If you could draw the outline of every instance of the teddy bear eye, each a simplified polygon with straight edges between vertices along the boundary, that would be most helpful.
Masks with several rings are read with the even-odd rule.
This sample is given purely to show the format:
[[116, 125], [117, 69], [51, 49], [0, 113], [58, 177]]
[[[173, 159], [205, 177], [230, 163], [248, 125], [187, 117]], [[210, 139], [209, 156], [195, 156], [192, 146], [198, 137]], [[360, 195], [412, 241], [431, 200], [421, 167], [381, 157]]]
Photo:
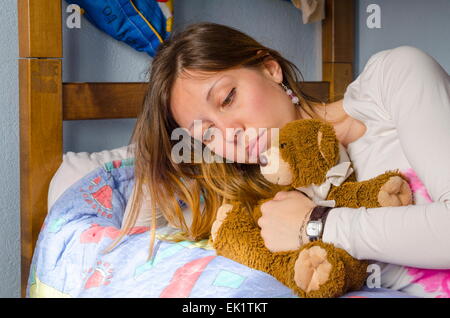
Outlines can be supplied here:
[[286, 143], [281, 143], [280, 146], [281, 149], [285, 148], [287, 145]]

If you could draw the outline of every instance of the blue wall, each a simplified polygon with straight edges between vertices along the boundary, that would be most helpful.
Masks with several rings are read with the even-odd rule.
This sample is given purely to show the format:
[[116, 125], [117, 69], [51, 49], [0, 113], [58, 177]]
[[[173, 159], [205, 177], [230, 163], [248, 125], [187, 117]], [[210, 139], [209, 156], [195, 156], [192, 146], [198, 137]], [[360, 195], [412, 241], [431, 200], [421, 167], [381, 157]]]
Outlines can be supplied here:
[[0, 169], [1, 173], [0, 184], [0, 297], [20, 297], [20, 230], [19, 223], [20, 219], [19, 212], [19, 125], [18, 102], [18, 49], [17, 16], [16, 1], [2, 1], [2, 7], [0, 11], [0, 19], [2, 26], [0, 34]]
[[[20, 297], [20, 242], [19, 209], [19, 166], [18, 87], [17, 76], [18, 72], [17, 17], [16, 0], [3, 0], [0, 14], [2, 29], [0, 36], [0, 160], [0, 168], [2, 172], [0, 198], [0, 297]], [[208, 21], [226, 24], [243, 30], [264, 44], [278, 50], [298, 66], [306, 80], [321, 80], [321, 28], [320, 23], [302, 25], [301, 13], [288, 2], [277, 0], [175, 0], [175, 30], [188, 24], [201, 21]], [[411, 45], [422, 49], [434, 57], [449, 73], [450, 69], [450, 50], [449, 31], [450, 0], [357, 0], [356, 62], [355, 75], [360, 72], [371, 55], [381, 50], [402, 45]], [[64, 40], [63, 81], [73, 81], [138, 82], [145, 81], [144, 73], [151, 64], [151, 57], [138, 52], [100, 32], [83, 19], [81, 29], [64, 29]], [[125, 120], [101, 120], [85, 122], [65, 122], [64, 127], [64, 151], [98, 151], [122, 146], [128, 143], [135, 120]], [[366, 6], [372, 3], [380, 4], [381, 10], [381, 29], [368, 29], [366, 25]], [[63, 17], [67, 17], [65, 1], [63, 2]]]
[[[358, 0], [358, 15], [356, 41], [356, 62], [355, 75], [360, 72], [371, 55], [379, 51], [403, 45], [409, 45], [414, 46], [426, 52], [435, 58], [444, 68], [449, 74], [450, 70], [450, 0]], [[366, 12], [366, 9], [369, 4], [379, 4], [381, 11], [381, 29], [369, 29], [366, 24], [367, 17], [371, 14]]]

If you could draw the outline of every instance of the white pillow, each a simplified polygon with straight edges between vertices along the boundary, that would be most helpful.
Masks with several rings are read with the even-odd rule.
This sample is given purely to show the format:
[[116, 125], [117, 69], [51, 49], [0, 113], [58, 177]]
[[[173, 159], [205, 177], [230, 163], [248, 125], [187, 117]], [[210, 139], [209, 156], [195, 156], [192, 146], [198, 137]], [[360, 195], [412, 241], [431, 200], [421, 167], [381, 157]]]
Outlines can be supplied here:
[[[48, 196], [48, 211], [64, 191], [87, 174], [108, 162], [115, 160], [121, 160], [133, 157], [132, 146], [130, 145], [110, 150], [106, 150], [99, 152], [87, 153], [89, 152], [68, 152], [63, 155], [63, 161], [50, 182]], [[144, 193], [144, 199], [137, 218], [135, 226], [151, 226], [151, 202], [148, 193]], [[133, 189], [127, 204], [123, 219], [124, 221], [127, 217], [131, 208], [132, 198], [135, 189]], [[190, 209], [184, 209], [185, 218], [188, 226], [192, 223]], [[160, 213], [157, 213], [157, 227], [161, 226], [166, 222]], [[170, 224], [175, 227], [179, 226]]]

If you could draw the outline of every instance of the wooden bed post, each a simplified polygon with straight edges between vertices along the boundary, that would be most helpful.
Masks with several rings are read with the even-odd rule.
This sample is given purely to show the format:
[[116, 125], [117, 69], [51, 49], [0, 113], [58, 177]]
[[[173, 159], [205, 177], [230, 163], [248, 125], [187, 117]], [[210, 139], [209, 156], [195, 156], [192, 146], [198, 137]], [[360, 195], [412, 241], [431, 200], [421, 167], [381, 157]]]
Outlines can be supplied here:
[[353, 80], [353, 69], [355, 45], [355, 0], [326, 0], [325, 11], [325, 18], [322, 22], [322, 48], [323, 70], [323, 81], [330, 81], [330, 101], [332, 102], [341, 99], [347, 87]]
[[47, 213], [47, 198], [49, 182], [62, 161], [62, 37], [61, 0], [18, 0], [19, 56], [19, 99], [20, 147], [20, 202], [21, 224], [21, 294], [24, 298], [26, 289], [34, 247], [44, 219]]

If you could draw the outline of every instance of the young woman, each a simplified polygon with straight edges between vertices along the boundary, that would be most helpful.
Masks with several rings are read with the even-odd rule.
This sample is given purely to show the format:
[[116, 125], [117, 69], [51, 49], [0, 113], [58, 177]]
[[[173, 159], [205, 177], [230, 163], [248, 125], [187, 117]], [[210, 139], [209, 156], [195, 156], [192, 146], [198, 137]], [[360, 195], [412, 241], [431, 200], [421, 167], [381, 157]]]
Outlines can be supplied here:
[[[266, 246], [273, 251], [296, 249], [299, 245], [299, 230], [315, 203], [298, 191], [281, 192], [261, 176], [258, 165], [249, 162], [249, 144], [258, 141], [240, 138], [240, 133], [256, 128], [279, 129], [290, 121], [307, 118], [320, 118], [333, 124], [338, 139], [346, 148], [355, 168], [358, 181], [368, 179], [391, 169], [398, 169], [410, 177], [416, 205], [376, 208], [334, 208], [329, 211], [321, 239], [344, 249], [356, 258], [372, 260], [379, 267], [373, 267], [373, 274], [380, 274], [382, 287], [397, 289], [420, 295], [450, 296], [449, 286], [432, 287], [423, 277], [447, 274], [445, 270], [450, 268], [450, 79], [445, 70], [431, 57], [417, 48], [404, 46], [378, 52], [371, 57], [360, 75], [347, 89], [343, 98], [326, 103], [305, 95], [299, 86], [298, 69], [278, 52], [259, 43], [252, 38], [230, 27], [211, 23], [200, 23], [191, 25], [162, 44], [152, 62], [148, 93], [134, 132], [137, 195], [131, 215], [124, 227], [125, 232], [134, 225], [144, 187], [148, 187], [154, 205], [153, 214], [155, 220], [156, 207], [170, 223], [177, 224], [194, 240], [208, 237], [218, 208], [225, 200], [240, 200], [250, 206], [259, 200], [278, 194], [264, 208], [259, 224]], [[170, 151], [179, 140], [171, 140], [171, 133], [178, 127], [187, 129], [192, 136], [192, 142], [201, 142], [204, 147], [210, 147], [210, 138], [202, 139], [211, 128], [222, 131], [224, 148], [214, 147], [215, 154], [228, 159], [229, 163], [175, 163]], [[188, 226], [176, 198], [186, 201], [192, 212], [192, 220]], [[248, 150], [242, 154], [229, 157], [224, 146]], [[193, 135], [194, 120], [201, 120], [201, 137]], [[291, 89], [296, 99], [286, 94], [286, 89]], [[255, 147], [257, 154], [263, 152], [265, 147]], [[204, 208], [200, 209], [200, 196], [204, 197]], [[410, 267], [427, 268], [425, 273]], [[237, 133], [226, 133], [228, 128]]]

